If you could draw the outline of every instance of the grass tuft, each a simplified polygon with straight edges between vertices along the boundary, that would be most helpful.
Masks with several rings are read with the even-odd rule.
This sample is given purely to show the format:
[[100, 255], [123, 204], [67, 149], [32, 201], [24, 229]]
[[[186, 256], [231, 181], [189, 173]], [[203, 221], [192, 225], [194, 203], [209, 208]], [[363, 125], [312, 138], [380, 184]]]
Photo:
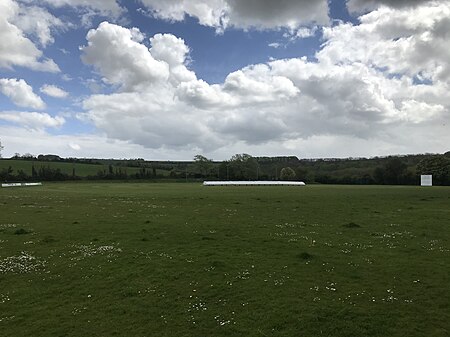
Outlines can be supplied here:
[[57, 240], [52, 236], [47, 236], [43, 238], [42, 241], [42, 242], [47, 244], [56, 242]]
[[313, 258], [313, 255], [310, 254], [306, 252], [302, 252], [302, 253], [298, 255], [299, 258], [305, 260], [309, 260]]
[[16, 235], [23, 235], [32, 233], [32, 231], [29, 231], [25, 229], [21, 228], [19, 229], [18, 229], [13, 233]]
[[362, 227], [360, 225], [353, 222], [349, 222], [349, 223], [343, 225], [343, 227], [348, 228], [358, 228]]

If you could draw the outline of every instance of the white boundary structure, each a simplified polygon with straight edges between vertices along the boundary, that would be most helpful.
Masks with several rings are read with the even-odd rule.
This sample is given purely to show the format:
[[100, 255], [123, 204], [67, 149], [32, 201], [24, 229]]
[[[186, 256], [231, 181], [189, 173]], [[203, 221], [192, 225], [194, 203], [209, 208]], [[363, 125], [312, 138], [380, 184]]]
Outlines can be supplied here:
[[0, 186], [3, 188], [8, 187], [19, 187], [36, 186], [40, 186], [43, 184], [40, 182], [38, 183], [4, 183]]
[[432, 186], [432, 175], [421, 175], [421, 186]]
[[204, 181], [202, 186], [303, 186], [307, 185], [303, 182], [295, 181]]

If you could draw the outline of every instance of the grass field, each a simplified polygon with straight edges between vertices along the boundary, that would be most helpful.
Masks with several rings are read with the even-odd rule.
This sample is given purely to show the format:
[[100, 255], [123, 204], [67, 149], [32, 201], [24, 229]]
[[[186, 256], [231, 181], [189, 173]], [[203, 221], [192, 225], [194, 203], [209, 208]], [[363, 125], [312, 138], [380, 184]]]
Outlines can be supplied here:
[[[31, 176], [32, 174], [32, 166], [34, 166], [37, 171], [41, 167], [49, 167], [53, 169], [58, 169], [62, 172], [71, 176], [74, 168], [77, 176], [81, 177], [92, 176], [96, 175], [100, 171], [108, 172], [109, 167], [108, 165], [88, 164], [78, 163], [60, 162], [38, 161], [14, 160], [10, 160], [0, 159], [0, 170], [10, 167], [13, 169], [13, 174], [17, 174], [18, 170], [23, 170], [27, 174]], [[113, 166], [114, 170], [119, 169], [119, 168], [124, 171], [129, 175], [137, 174], [141, 169], [137, 167], [125, 167]], [[160, 175], [168, 175], [167, 171], [157, 169], [156, 172]]]
[[0, 336], [193, 336], [450, 336], [450, 188], [319, 186], [293, 187], [204, 187], [197, 184], [100, 184], [52, 184], [26, 189], [0, 189]]

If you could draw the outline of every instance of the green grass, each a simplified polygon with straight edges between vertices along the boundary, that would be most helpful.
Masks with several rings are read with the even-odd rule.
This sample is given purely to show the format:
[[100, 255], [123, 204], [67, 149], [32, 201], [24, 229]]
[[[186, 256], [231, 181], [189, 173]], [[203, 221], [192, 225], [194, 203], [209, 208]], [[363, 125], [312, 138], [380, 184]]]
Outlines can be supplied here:
[[319, 186], [293, 187], [205, 187], [195, 184], [104, 184], [72, 183], [68, 184], [46, 184], [41, 187], [10, 189], [0, 189], [0, 336], [184, 336], [450, 336], [450, 188]]
[[61, 170], [61, 172], [71, 175], [74, 167], [77, 175], [81, 176], [94, 175], [98, 173], [98, 171], [108, 170], [108, 165], [79, 164], [75, 164], [62, 162], [61, 163], [55, 162], [31, 161], [19, 160], [0, 160], [0, 169], [5, 169], [11, 166], [14, 170], [13, 174], [16, 174], [18, 170], [22, 170], [26, 173], [31, 176], [33, 164], [37, 171], [40, 167], [44, 167], [49, 166], [52, 168]]
[[[48, 166], [54, 169], [60, 169], [62, 173], [68, 174], [70, 177], [75, 169], [75, 174], [80, 177], [92, 176], [96, 175], [100, 171], [108, 172], [109, 165], [87, 164], [78, 163], [60, 162], [36, 161], [0, 159], [0, 170], [5, 169], [11, 166], [11, 167], [15, 176], [20, 169], [30, 176], [32, 175], [32, 166], [34, 166], [37, 172], [40, 167], [46, 167]], [[114, 170], [119, 168], [123, 171], [126, 171], [129, 176], [137, 173], [141, 170], [136, 167], [125, 167], [113, 166]], [[167, 171], [157, 169], [157, 174], [162, 175], [168, 175]]]

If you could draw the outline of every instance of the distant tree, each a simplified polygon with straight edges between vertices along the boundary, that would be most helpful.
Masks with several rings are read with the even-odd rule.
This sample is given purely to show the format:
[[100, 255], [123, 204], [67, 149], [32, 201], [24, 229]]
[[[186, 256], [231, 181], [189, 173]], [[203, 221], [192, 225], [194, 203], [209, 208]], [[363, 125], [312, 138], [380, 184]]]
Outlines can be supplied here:
[[230, 161], [235, 162], [245, 162], [253, 158], [251, 155], [244, 153], [240, 154], [236, 154], [231, 157]]
[[45, 166], [40, 166], [37, 173], [37, 177], [41, 180], [48, 181], [60, 181], [67, 180], [70, 178], [69, 174], [63, 172], [58, 168], [53, 168], [49, 165]]
[[308, 170], [307, 169], [300, 166], [299, 166], [295, 168], [295, 170], [296, 178], [299, 179], [303, 180], [307, 180], [308, 172]]
[[7, 181], [9, 181], [14, 180], [13, 171], [12, 167], [10, 166], [7, 168], [3, 168], [0, 172], [0, 180]]
[[212, 167], [212, 160], [205, 157], [206, 156], [200, 155], [199, 154], [194, 157], [194, 165], [195, 169], [200, 175], [204, 177], [208, 175]]
[[17, 180], [22, 181], [26, 181], [30, 178], [29, 177], [23, 170], [19, 169], [17, 172]]
[[384, 171], [384, 177], [385, 183], [390, 184], [398, 184], [402, 183], [402, 180], [403, 176], [406, 172], [407, 166], [403, 161], [398, 158], [392, 158], [385, 164]]
[[223, 161], [219, 164], [218, 169], [218, 178], [224, 180], [229, 178], [229, 171], [228, 173], [229, 167], [229, 162], [227, 161]]
[[57, 155], [48, 154], [46, 155], [41, 154], [37, 156], [37, 159], [43, 161], [60, 161], [61, 159], [62, 158]]
[[26, 153], [20, 157], [25, 160], [32, 160], [37, 158], [33, 155], [34, 154], [29, 153]]
[[248, 154], [236, 154], [232, 156], [227, 165], [227, 169], [229, 172], [229, 177], [232, 179], [244, 180], [257, 179], [259, 172], [259, 166], [258, 162], [255, 158]]
[[384, 169], [381, 167], [376, 167], [373, 174], [373, 177], [376, 184], [384, 184]]
[[281, 180], [295, 180], [296, 176], [296, 174], [294, 170], [290, 167], [286, 167], [281, 170], [280, 175]]
[[364, 173], [360, 179], [360, 182], [358, 183], [363, 184], [372, 184], [374, 183], [374, 179], [372, 177], [369, 173], [365, 173], [365, 175]]

